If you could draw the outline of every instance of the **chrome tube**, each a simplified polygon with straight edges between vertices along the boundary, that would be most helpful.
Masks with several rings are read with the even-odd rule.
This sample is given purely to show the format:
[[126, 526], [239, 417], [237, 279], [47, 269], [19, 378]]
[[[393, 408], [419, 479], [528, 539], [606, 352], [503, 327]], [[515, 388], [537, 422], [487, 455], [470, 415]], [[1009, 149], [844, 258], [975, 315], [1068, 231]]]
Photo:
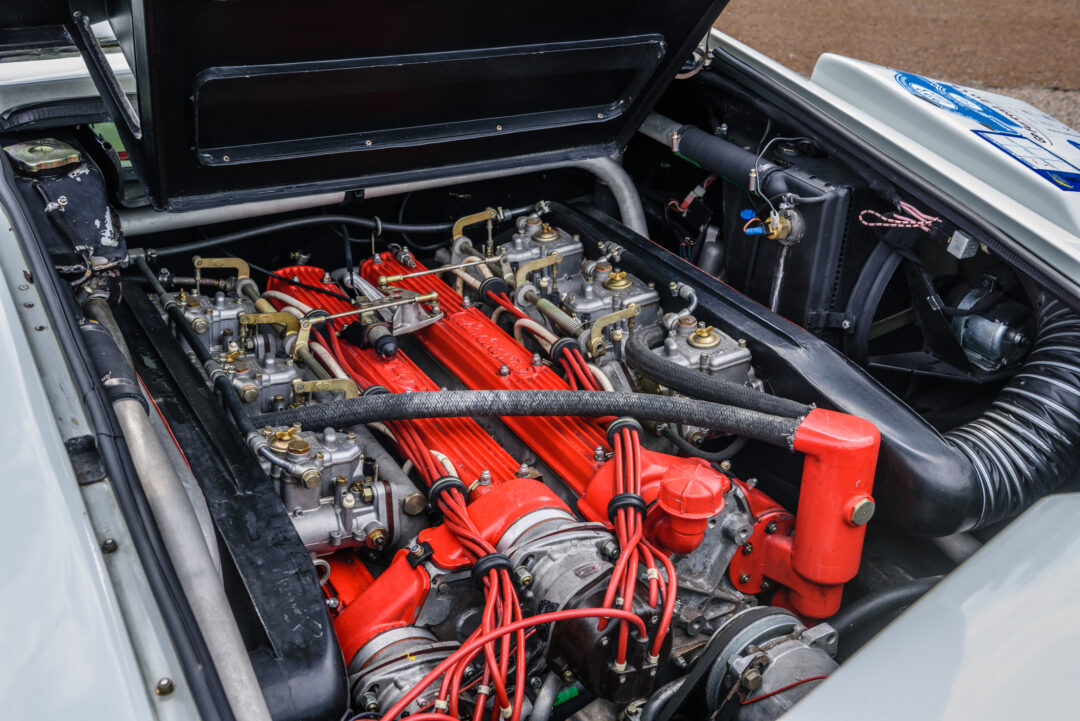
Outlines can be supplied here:
[[[611, 190], [618, 205], [623, 224], [647, 238], [647, 227], [640, 199], [633, 181], [620, 164], [611, 158], [600, 157], [520, 165], [502, 169], [412, 181], [363, 189], [363, 198], [385, 197], [434, 188], [567, 168], [577, 168], [591, 173]], [[340, 192], [254, 202], [228, 206], [173, 213], [156, 211], [150, 208], [120, 211], [121, 225], [125, 236], [129, 237], [325, 206], [344, 202], [346, 193]]]
[[270, 715], [234, 616], [187, 494], [142, 405], [136, 399], [122, 398], [114, 401], [113, 406], [137, 473], [153, 515], [213, 661], [235, 717], [240, 721], [269, 721]]

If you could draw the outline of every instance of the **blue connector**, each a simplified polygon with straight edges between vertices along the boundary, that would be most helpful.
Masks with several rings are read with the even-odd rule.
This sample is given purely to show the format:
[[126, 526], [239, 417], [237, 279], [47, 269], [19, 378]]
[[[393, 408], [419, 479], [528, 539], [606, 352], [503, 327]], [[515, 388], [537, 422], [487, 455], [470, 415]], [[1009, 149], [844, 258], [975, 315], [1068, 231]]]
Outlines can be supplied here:
[[764, 226], [759, 225], [745, 229], [745, 235], [750, 236], [761, 235], [765, 235], [765, 230]]
[[745, 209], [740, 212], [740, 218], [745, 221], [748, 221], [755, 217], [755, 212], [750, 209]]

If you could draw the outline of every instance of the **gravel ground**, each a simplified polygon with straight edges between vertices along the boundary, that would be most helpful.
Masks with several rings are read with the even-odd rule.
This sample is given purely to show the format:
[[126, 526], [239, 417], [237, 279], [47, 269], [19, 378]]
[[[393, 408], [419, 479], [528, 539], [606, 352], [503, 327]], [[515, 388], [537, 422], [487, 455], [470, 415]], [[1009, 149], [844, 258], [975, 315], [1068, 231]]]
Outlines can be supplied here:
[[801, 73], [809, 75], [818, 56], [831, 52], [1021, 98], [1070, 125], [1080, 129], [1080, 20], [1076, 0], [954, 0], [823, 0], [795, 3], [786, 0], [731, 0], [715, 26]]

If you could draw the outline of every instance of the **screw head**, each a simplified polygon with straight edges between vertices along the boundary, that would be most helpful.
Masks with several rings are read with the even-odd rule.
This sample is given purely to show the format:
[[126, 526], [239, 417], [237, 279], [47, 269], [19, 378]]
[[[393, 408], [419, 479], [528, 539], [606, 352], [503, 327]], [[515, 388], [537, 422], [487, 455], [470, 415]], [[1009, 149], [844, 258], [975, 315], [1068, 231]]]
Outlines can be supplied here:
[[738, 579], [739, 583], [746, 584], [750, 582], [750, 575], [747, 573], [742, 573]]
[[778, 529], [778, 524], [774, 519], [766, 524], [765, 529], [766, 534], [775, 534]]
[[112, 538], [106, 538], [102, 541], [101, 546], [103, 552], [107, 553], [111, 553], [115, 552], [118, 548], [118, 544], [116, 540]]
[[165, 696], [170, 694], [175, 690], [174, 682], [169, 677], [160, 678], [155, 686], [155, 693], [158, 695]]

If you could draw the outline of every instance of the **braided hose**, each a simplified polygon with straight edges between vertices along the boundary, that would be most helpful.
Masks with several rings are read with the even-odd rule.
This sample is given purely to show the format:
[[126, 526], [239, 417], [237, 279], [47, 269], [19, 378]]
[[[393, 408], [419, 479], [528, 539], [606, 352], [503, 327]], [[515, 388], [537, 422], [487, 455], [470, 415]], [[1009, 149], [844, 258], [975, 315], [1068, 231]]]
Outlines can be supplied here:
[[978, 418], [946, 433], [947, 441], [962, 452], [974, 467], [981, 492], [981, 509], [976, 528], [1014, 516], [1041, 496], [1052, 491], [1074, 475], [1080, 462], [1080, 317], [1056, 300], [1048, 303], [1040, 314], [1035, 342], [1021, 370], [1009, 382], [986, 413]]
[[300, 425], [306, 429], [338, 428], [363, 423], [426, 418], [481, 417], [556, 417], [569, 416], [592, 417], [626, 416], [708, 427], [723, 433], [741, 435], [791, 449], [801, 418], [785, 417], [688, 398], [636, 393], [614, 393], [601, 391], [507, 390], [480, 390], [476, 391], [444, 391], [380, 394], [310, 405], [294, 409], [260, 415], [253, 420], [256, 427]]

